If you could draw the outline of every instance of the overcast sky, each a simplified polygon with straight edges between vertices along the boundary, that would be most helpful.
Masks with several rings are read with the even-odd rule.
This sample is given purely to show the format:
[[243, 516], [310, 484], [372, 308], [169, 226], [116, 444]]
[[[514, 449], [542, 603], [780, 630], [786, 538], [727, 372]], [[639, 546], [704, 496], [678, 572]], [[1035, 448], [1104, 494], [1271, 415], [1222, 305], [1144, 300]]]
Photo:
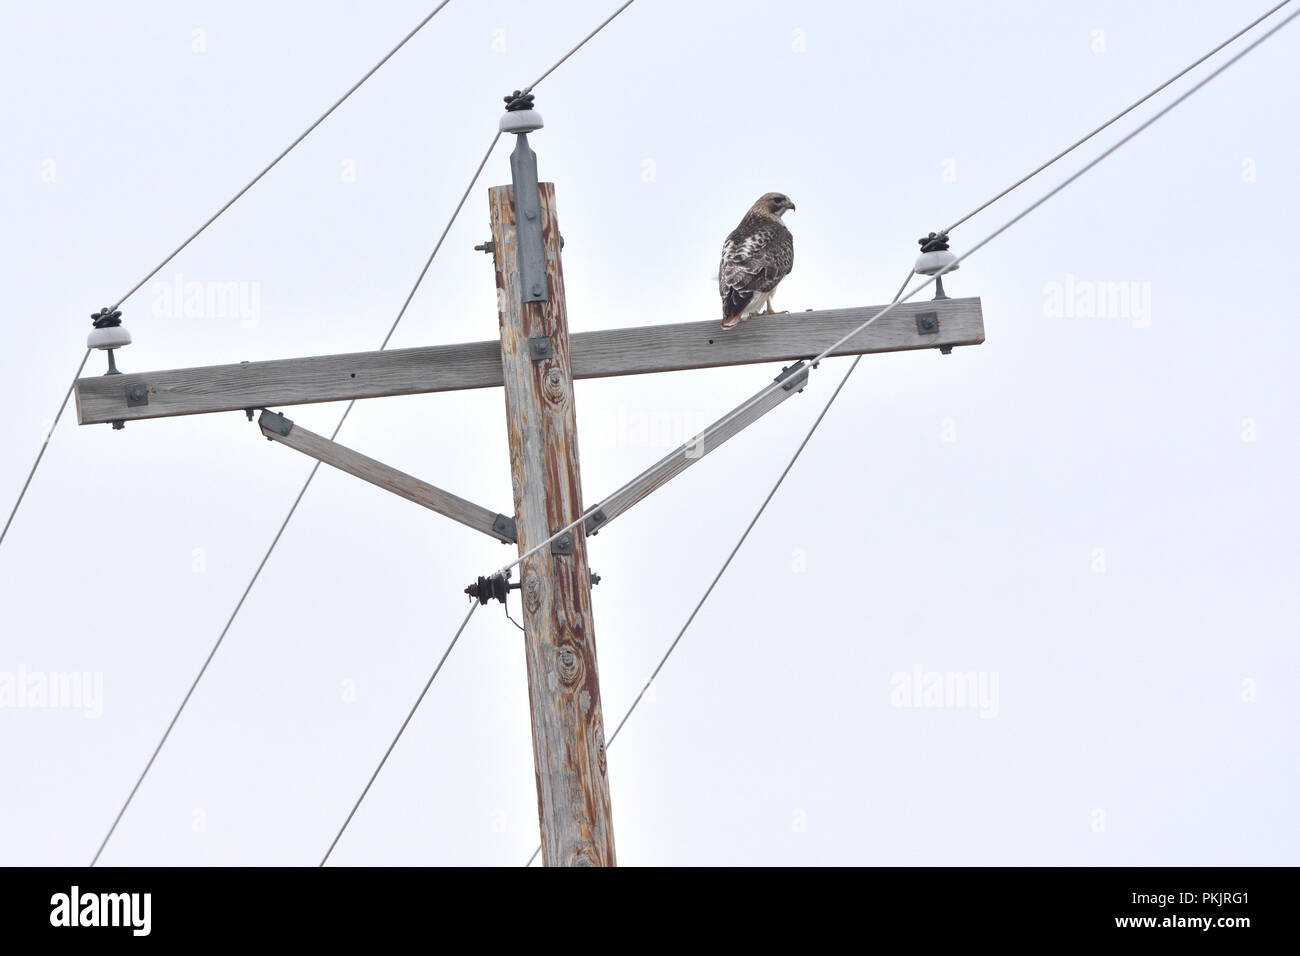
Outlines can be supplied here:
[[[1300, 26], [1292, 26], [960, 268], [947, 291], [981, 297], [988, 341], [977, 348], [868, 356], [608, 757], [618, 858], [622, 864], [1295, 864], [1300, 590], [1296, 364], [1300, 335], [1286, 302], [1296, 216]], [[787, 192], [798, 256], [775, 304], [793, 310], [887, 303], [915, 258], [917, 236], [949, 224], [1247, 23], [1268, 2], [822, 2], [642, 0], [538, 88], [540, 174], [557, 187], [571, 328], [577, 331], [720, 318], [714, 279], [720, 242], [761, 192]], [[6, 514], [81, 353], [91, 312], [121, 296], [428, 13], [433, 0], [240, 3], [9, 3], [0, 8], [0, 254], [7, 292], [0, 502]], [[68, 414], [0, 554], [0, 863], [88, 863], [247, 582], [312, 464], [233, 413], [83, 428]], [[314, 864], [319, 860], [466, 611], [465, 584], [505, 562], [514, 550], [338, 472], [323, 467], [103, 857], [104, 864]], [[377, 348], [494, 131], [504, 93], [528, 83], [614, 7], [613, 0], [454, 2], [237, 205], [122, 307], [134, 341], [118, 362], [134, 372]], [[523, 864], [539, 841], [522, 637], [496, 603], [478, 611], [330, 862], [340, 864]], [[593, 538], [594, 609], [606, 727], [616, 725], [842, 374], [844, 359], [825, 363], [807, 389]], [[576, 392], [586, 499], [594, 502], [767, 383], [779, 368], [749, 367], [580, 382]], [[339, 441], [497, 511], [511, 506], [502, 396], [488, 390], [360, 402]], [[491, 261], [471, 247], [489, 236], [486, 188], [510, 179], [503, 141], [393, 339], [395, 348], [496, 338]], [[1166, 95], [953, 234], [959, 254], [1160, 106]], [[81, 706], [45, 707], [2, 691], [70, 672], [90, 674]], [[241, 290], [235, 306], [185, 310], [173, 298], [190, 283]], [[280, 409], [328, 435], [342, 405]], [[970, 680], [975, 700], [941, 692]]]

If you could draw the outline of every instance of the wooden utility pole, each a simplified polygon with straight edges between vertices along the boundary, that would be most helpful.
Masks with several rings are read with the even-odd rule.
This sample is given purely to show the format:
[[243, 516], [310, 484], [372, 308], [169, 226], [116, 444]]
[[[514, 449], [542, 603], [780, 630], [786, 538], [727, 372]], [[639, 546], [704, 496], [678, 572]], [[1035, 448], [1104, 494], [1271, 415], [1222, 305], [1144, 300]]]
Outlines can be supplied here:
[[[833, 356], [977, 345], [985, 341], [981, 302], [974, 297], [763, 316], [725, 333], [711, 320], [568, 334], [554, 185], [537, 181], [536, 161], [526, 136], [543, 125], [529, 95], [513, 94], [499, 128], [518, 137], [511, 159], [513, 185], [489, 190], [501, 340], [147, 372], [119, 373], [109, 352], [110, 375], [81, 377], [74, 385], [80, 424], [113, 423], [218, 412], [262, 410], [260, 434], [495, 539], [517, 545], [521, 556], [548, 541], [522, 561], [520, 583], [543, 862], [546, 866], [616, 865], [585, 537], [607, 528], [611, 522], [803, 389], [809, 379], [805, 359], [843, 338]], [[270, 407], [504, 386], [514, 499], [514, 518], [472, 502], [298, 426]], [[767, 387], [609, 495], [584, 511], [574, 410], [573, 379], [788, 361], [775, 389]], [[481, 601], [506, 600], [510, 588], [498, 573], [464, 590]], [[125, 344], [118, 338], [87, 343], [107, 350]], [[553, 541], [548, 540], [581, 516], [586, 519]]]
[[[577, 528], [522, 562], [520, 578], [536, 778], [544, 865], [616, 865], [609, 789], [585, 535]], [[548, 182], [537, 187], [544, 263], [545, 300], [528, 302], [520, 267], [521, 250], [512, 187], [495, 187], [489, 193], [497, 280], [501, 348], [518, 548], [521, 555], [579, 517], [583, 511], [573, 387], [554, 186]], [[520, 149], [529, 149], [521, 134]]]

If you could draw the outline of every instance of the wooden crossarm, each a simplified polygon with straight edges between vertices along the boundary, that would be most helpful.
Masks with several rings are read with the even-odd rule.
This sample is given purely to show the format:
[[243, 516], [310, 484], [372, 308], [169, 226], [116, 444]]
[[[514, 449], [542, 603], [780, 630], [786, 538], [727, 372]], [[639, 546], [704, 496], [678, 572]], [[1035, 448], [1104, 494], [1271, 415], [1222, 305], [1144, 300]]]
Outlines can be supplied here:
[[[165, 371], [86, 377], [77, 381], [75, 390], [79, 423], [88, 424], [498, 386], [503, 384], [499, 341], [255, 362]], [[793, 360], [812, 356], [880, 311], [884, 305], [755, 317], [734, 330], [722, 331], [717, 320], [577, 333], [570, 338], [573, 377], [582, 379]], [[980, 299], [962, 298], [902, 304], [844, 344], [834, 355], [843, 355], [975, 345], [985, 341]]]

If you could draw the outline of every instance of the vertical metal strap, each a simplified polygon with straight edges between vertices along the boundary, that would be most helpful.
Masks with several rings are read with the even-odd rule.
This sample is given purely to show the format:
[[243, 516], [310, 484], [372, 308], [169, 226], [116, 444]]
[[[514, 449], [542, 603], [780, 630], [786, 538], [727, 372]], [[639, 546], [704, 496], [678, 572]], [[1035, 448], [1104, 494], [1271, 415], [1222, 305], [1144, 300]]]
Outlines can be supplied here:
[[516, 149], [511, 153], [512, 186], [519, 247], [519, 264], [523, 302], [539, 302], [548, 300], [545, 253], [543, 241], [536, 155], [528, 145], [526, 134], [518, 133]]

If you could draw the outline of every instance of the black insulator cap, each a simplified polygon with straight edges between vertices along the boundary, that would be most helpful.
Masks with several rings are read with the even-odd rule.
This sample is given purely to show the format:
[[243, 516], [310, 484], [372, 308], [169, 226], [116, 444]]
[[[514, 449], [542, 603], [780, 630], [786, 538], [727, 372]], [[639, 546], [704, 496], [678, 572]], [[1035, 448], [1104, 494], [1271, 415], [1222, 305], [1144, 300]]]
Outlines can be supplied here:
[[931, 232], [928, 236], [920, 238], [918, 242], [921, 248], [921, 252], [948, 251], [948, 237], [946, 233], [942, 234], [938, 234]]
[[103, 307], [100, 311], [96, 312], [91, 315], [93, 326], [99, 328], [119, 327], [121, 324], [121, 310], [111, 310], [107, 307]]
[[506, 111], [512, 111], [529, 110], [533, 109], [534, 99], [534, 95], [530, 93], [526, 93], [520, 90], [516, 90], [511, 94], [505, 96], [504, 100], [506, 104]]

